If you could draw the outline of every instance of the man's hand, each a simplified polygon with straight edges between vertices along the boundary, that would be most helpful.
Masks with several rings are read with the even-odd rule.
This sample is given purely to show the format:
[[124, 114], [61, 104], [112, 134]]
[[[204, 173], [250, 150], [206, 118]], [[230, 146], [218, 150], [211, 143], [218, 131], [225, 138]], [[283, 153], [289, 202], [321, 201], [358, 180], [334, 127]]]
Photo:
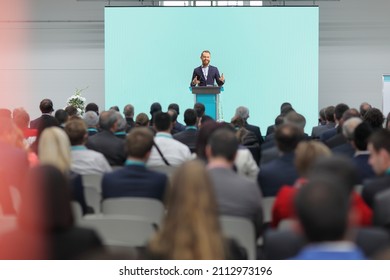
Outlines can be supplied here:
[[223, 84], [225, 81], [225, 79], [223, 73], [222, 74], [219, 79], [219, 82], [220, 80]]
[[193, 85], [198, 85], [200, 82], [197, 77], [196, 75], [192, 82]]

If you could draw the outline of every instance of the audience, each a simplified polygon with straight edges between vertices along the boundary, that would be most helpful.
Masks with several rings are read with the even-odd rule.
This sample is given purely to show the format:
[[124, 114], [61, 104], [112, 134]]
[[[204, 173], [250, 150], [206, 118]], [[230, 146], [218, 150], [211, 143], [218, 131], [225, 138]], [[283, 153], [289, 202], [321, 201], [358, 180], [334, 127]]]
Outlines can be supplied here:
[[127, 135], [125, 143], [126, 144], [127, 158], [125, 166], [110, 173], [105, 174], [102, 181], [102, 193], [103, 199], [118, 197], [145, 197], [163, 200], [166, 187], [168, 183], [167, 176], [163, 174], [146, 169], [146, 163], [151, 153], [151, 150], [153, 146], [153, 134], [148, 128], [142, 127], [135, 128]]
[[335, 107], [333, 106], [327, 106], [325, 110], [326, 124], [318, 127], [315, 130], [313, 129], [311, 137], [314, 139], [319, 139], [324, 132], [326, 131], [334, 128], [336, 124], [335, 125], [335, 120], [334, 115]]
[[177, 117], [181, 114], [180, 113], [179, 105], [175, 103], [171, 103], [168, 107], [168, 113], [170, 110], [174, 110], [175, 111], [177, 115], [175, 120], [172, 120], [174, 123], [173, 129], [172, 130], [177, 132], [181, 132], [185, 130], [185, 126], [184, 125], [177, 121]]
[[42, 114], [39, 118], [35, 119], [30, 122], [30, 128], [35, 129], [39, 129], [39, 126], [40, 128], [42, 122], [46, 122], [44, 121], [50, 119], [55, 119], [51, 115], [54, 110], [52, 101], [49, 99], [43, 99], [40, 103], [39, 108]]
[[124, 107], [123, 111], [124, 117], [125, 115], [126, 125], [126, 133], [128, 133], [131, 129], [135, 127], [134, 114], [134, 106], [130, 104], [128, 104]]
[[195, 151], [196, 144], [198, 132], [197, 126], [196, 128], [197, 116], [195, 110], [191, 109], [187, 109], [184, 113], [184, 121], [186, 125], [184, 131], [182, 131], [173, 135], [174, 139], [188, 146], [191, 152], [192, 153], [196, 152]]
[[239, 116], [244, 121], [244, 125], [245, 129], [254, 133], [257, 139], [259, 145], [261, 145], [264, 141], [261, 132], [260, 127], [254, 125], [250, 125], [247, 120], [248, 120], [249, 116], [249, 110], [247, 107], [241, 106], [236, 108], [235, 116]]
[[86, 148], [85, 143], [87, 142], [88, 136], [87, 127], [84, 121], [80, 119], [74, 119], [67, 122], [64, 129], [68, 136], [71, 144], [71, 169], [72, 171], [81, 175], [90, 174], [100, 174], [108, 172], [112, 170], [109, 164], [103, 154]]
[[88, 132], [88, 136], [92, 136], [99, 132], [98, 131], [99, 117], [97, 113], [93, 111], [88, 111], [84, 113], [83, 118], [84, 122], [86, 123]]
[[187, 146], [176, 140], [172, 136], [170, 132], [172, 128], [171, 118], [168, 113], [158, 112], [154, 115], [154, 127], [157, 132], [154, 141], [155, 145], [152, 149], [151, 154], [147, 162], [147, 166], [165, 166], [163, 165], [177, 166], [191, 159], [191, 154], [190, 150]]
[[158, 259], [183, 260], [206, 260], [241, 259], [242, 255], [235, 243], [223, 237], [221, 228], [218, 217], [218, 208], [211, 180], [203, 164], [198, 161], [189, 161], [180, 166], [173, 176], [172, 186], [168, 191], [166, 202], [168, 210], [161, 227], [154, 238], [150, 242], [148, 248], [149, 258]]
[[384, 118], [383, 114], [379, 109], [375, 108], [370, 108], [365, 114], [363, 118], [364, 121], [371, 125], [371, 127], [375, 130], [383, 128], [383, 123], [385, 119]]

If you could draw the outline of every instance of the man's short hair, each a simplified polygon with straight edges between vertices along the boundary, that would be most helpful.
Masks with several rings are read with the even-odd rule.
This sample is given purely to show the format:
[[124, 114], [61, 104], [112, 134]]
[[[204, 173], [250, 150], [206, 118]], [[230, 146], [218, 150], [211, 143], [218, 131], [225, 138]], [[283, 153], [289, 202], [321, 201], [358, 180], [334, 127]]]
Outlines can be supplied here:
[[59, 124], [63, 124], [68, 120], [69, 116], [66, 110], [61, 109], [57, 109], [59, 110], [56, 110], [54, 117], [58, 120]]
[[169, 111], [171, 109], [175, 110], [178, 116], [180, 114], [179, 107], [179, 105], [175, 103], [171, 103], [170, 105], [169, 103], [168, 110]]
[[197, 121], [197, 115], [195, 110], [191, 109], [186, 109], [186, 111], [184, 113], [184, 121], [187, 126], [195, 126]]
[[369, 123], [373, 129], [378, 129], [383, 127], [384, 118], [383, 114], [379, 109], [375, 108], [370, 108], [366, 113], [363, 118], [363, 120]]
[[109, 110], [113, 110], [119, 112], [120, 111], [118, 106], [116, 105], [112, 106], [111, 106]]
[[87, 104], [85, 108], [85, 112], [92, 111], [96, 113], [98, 116], [99, 114], [99, 108], [97, 104], [93, 103], [88, 103], [90, 104]]
[[354, 144], [358, 151], [366, 151], [367, 149], [368, 140], [373, 131], [373, 130], [370, 125], [365, 122], [362, 122], [355, 128], [353, 138]]
[[370, 109], [373, 107], [369, 104], [370, 103], [364, 102], [362, 103], [361, 104], [359, 108], [359, 110], [361, 117], [364, 117], [365, 113]]
[[194, 106], [194, 110], [196, 111], [197, 115], [199, 118], [203, 116], [205, 113], [205, 108], [204, 104], [200, 103], [195, 103]]
[[335, 107], [333, 106], [328, 106], [325, 110], [326, 121], [330, 122], [334, 122], [335, 121], [334, 116]]
[[72, 119], [66, 123], [64, 129], [68, 136], [72, 146], [84, 144], [85, 136], [87, 133], [87, 127], [84, 121], [80, 119]]
[[343, 103], [339, 103], [341, 104], [337, 104], [334, 110], [334, 112], [336, 120], [340, 120], [342, 117], [345, 111], [346, 112], [349, 108], [349, 106]]
[[153, 138], [154, 138], [153, 134], [149, 128], [143, 127], [135, 127], [130, 131], [126, 137], [126, 142], [125, 142], [127, 154], [129, 156], [137, 158], [142, 158], [152, 149], [154, 141]]
[[117, 121], [117, 111], [113, 110], [108, 110], [110, 111], [105, 111], [101, 112], [99, 119], [99, 125], [101, 129], [110, 131]]
[[302, 130], [297, 127], [296, 125], [288, 124], [281, 124], [283, 125], [278, 126], [275, 132], [275, 138], [278, 149], [282, 152], [285, 153], [293, 152], [298, 144], [303, 138], [303, 134]]
[[148, 126], [149, 124], [149, 116], [148, 118], [147, 114], [143, 113], [139, 113], [136, 117], [135, 124], [137, 126]]
[[171, 109], [167, 111], [169, 112], [168, 113], [171, 117], [171, 119], [172, 123], [176, 122], [178, 115], [176, 111], [177, 110]]
[[158, 112], [161, 112], [162, 110], [161, 104], [157, 102], [153, 103], [152, 102], [150, 109], [150, 113], [153, 118], [153, 116], [154, 114]]
[[249, 117], [249, 109], [247, 107], [241, 106], [237, 108], [236, 109], [235, 115], [240, 116], [245, 122]]
[[355, 128], [363, 121], [359, 118], [357, 117], [353, 117], [348, 119], [344, 122], [343, 121], [342, 131], [343, 135], [346, 139], [350, 141], [353, 140], [354, 136], [354, 134]]
[[157, 112], [154, 116], [154, 124], [157, 131], [165, 131], [169, 130], [170, 127], [172, 122], [171, 120], [171, 116], [167, 113], [161, 112]]
[[92, 111], [88, 111], [83, 114], [83, 119], [87, 126], [90, 127], [95, 127], [97, 126], [99, 122], [99, 118], [98, 114], [94, 111], [90, 110]]
[[285, 103], [282, 103], [280, 109], [280, 110], [282, 114], [284, 110], [292, 109], [292, 107], [291, 103], [287, 102], [283, 102]]
[[117, 132], [121, 131], [125, 131], [127, 126], [127, 123], [125, 118], [118, 112], [116, 114], [118, 122], [117, 123], [117, 130], [116, 130]]
[[371, 143], [375, 151], [378, 152], [382, 149], [386, 150], [389, 154], [390, 152], [390, 131], [385, 129], [379, 129], [372, 133], [368, 140], [368, 143]]
[[123, 112], [124, 116], [129, 118], [133, 118], [134, 116], [134, 106], [130, 104], [128, 104], [124, 107]]
[[221, 128], [213, 132], [209, 139], [208, 144], [211, 149], [212, 156], [215, 157], [221, 156], [231, 162], [234, 161], [237, 150], [239, 144], [234, 132], [227, 128]]
[[297, 215], [303, 228], [305, 234], [309, 242], [314, 242], [337, 241], [342, 240], [345, 236], [348, 225], [348, 215], [350, 206], [348, 193], [342, 185], [342, 182], [332, 178], [320, 177], [310, 180], [307, 185], [300, 188], [294, 202]]
[[208, 53], [210, 56], [211, 54], [209, 50], [203, 50], [201, 54], [202, 57], [203, 53]]
[[70, 105], [66, 107], [65, 110], [67, 113], [69, 117], [76, 116], [78, 115], [78, 111], [77, 108], [71, 105]]
[[44, 99], [40, 102], [40, 106], [39, 107], [41, 112], [44, 113], [50, 113], [54, 111], [53, 104], [53, 102], [49, 99]]
[[284, 123], [288, 124], [292, 124], [303, 130], [306, 124], [306, 120], [304, 116], [295, 112], [296, 111], [292, 111], [288, 113], [287, 113], [284, 118]]

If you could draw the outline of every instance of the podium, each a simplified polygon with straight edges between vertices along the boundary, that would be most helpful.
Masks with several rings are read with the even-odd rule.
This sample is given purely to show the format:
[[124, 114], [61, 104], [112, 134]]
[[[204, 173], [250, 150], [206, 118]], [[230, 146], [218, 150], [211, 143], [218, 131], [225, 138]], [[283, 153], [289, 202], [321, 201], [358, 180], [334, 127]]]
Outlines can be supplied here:
[[219, 95], [221, 91], [221, 87], [217, 86], [199, 86], [195, 87], [191, 87], [191, 91], [195, 96], [195, 102], [204, 104], [205, 108], [205, 114], [211, 117], [215, 120], [218, 120], [219, 114], [218, 110], [219, 106]]

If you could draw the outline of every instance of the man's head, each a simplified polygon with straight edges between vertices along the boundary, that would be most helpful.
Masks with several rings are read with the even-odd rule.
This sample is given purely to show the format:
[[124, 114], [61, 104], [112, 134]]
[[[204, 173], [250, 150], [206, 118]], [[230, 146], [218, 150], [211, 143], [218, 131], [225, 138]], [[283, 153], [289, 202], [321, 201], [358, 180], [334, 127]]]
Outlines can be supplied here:
[[53, 112], [54, 111], [53, 106], [53, 102], [49, 99], [43, 99], [40, 103], [40, 107], [39, 105], [40, 110], [42, 113], [42, 114], [46, 113], [44, 114], [49, 114]]
[[150, 114], [153, 119], [153, 115], [158, 112], [161, 112], [162, 110], [161, 104], [157, 102], [153, 103], [152, 102], [150, 109]]
[[302, 133], [304, 132], [304, 128], [306, 124], [306, 120], [304, 116], [295, 112], [296, 111], [291, 111], [285, 115], [283, 123], [290, 124], [294, 125], [299, 128], [302, 132]]
[[360, 118], [356, 117], [352, 117], [344, 122], [342, 127], [342, 131], [343, 135], [348, 141], [352, 141], [353, 140], [355, 128], [363, 121]]
[[153, 138], [154, 138], [153, 134], [151, 130], [145, 127], [137, 127], [132, 129], [128, 135], [127, 134], [125, 145], [128, 157], [137, 159], [142, 160], [146, 162], [149, 157], [154, 142]]
[[353, 143], [356, 150], [361, 151], [366, 151], [367, 149], [367, 145], [368, 139], [373, 131], [373, 130], [370, 125], [365, 122], [361, 122], [355, 129], [353, 135]]
[[123, 112], [124, 116], [127, 118], [133, 118], [134, 116], [134, 106], [130, 104], [128, 104], [124, 107]]
[[105, 111], [101, 112], [99, 119], [99, 125], [102, 130], [111, 131], [111, 132], [115, 132], [117, 128], [118, 119], [117, 116], [117, 112], [114, 110], [108, 110], [110, 111]]
[[196, 110], [191, 109], [187, 109], [184, 114], [184, 121], [187, 126], [195, 126], [197, 121], [197, 115], [195, 111]]
[[332, 122], [334, 122], [335, 121], [334, 116], [335, 107], [333, 106], [328, 106], [325, 110], [325, 114], [327, 123]]
[[171, 116], [171, 120], [173, 125], [176, 123], [178, 115], [176, 111], [177, 110], [171, 109], [166, 112]]
[[326, 117], [325, 112], [326, 108], [322, 108], [319, 112], [319, 123], [320, 125], [324, 125], [326, 122]]
[[71, 105], [70, 105], [66, 107], [65, 110], [67, 113], [69, 117], [76, 116], [78, 115], [78, 111], [77, 108]]
[[211, 55], [210, 51], [206, 50], [204, 50], [201, 54], [200, 58], [202, 62], [202, 66], [205, 67], [207, 67], [209, 65], [211, 57]]
[[278, 149], [283, 153], [289, 153], [294, 151], [299, 142], [300, 141], [301, 141], [303, 137], [303, 133], [301, 129], [300, 130], [297, 126], [290, 124], [283, 124], [278, 127], [277, 128], [275, 132], [275, 138]]
[[349, 212], [350, 206], [348, 193], [342, 185], [342, 182], [334, 178], [321, 176], [315, 179], [310, 180], [308, 184], [300, 188], [294, 202], [297, 215], [306, 237], [312, 243], [332, 241], [340, 241], [344, 239], [348, 228]]
[[83, 118], [84, 121], [88, 127], [89, 128], [96, 128], [99, 122], [99, 117], [97, 113], [93, 111], [88, 111], [84, 113]]
[[87, 127], [84, 121], [80, 119], [73, 119], [69, 121], [65, 125], [64, 129], [68, 136], [72, 146], [80, 145], [84, 145], [88, 135], [87, 128]]
[[55, 115], [55, 117], [58, 121], [60, 125], [62, 125], [66, 123], [68, 121], [69, 117], [69, 116], [66, 110], [61, 109], [57, 109], [59, 110], [56, 110], [54, 117]]
[[118, 122], [117, 120], [117, 127], [116, 132], [124, 132], [126, 129], [127, 123], [125, 118], [118, 112], [116, 114]]
[[390, 130], [380, 129], [373, 133], [370, 137], [368, 141], [368, 150], [370, 153], [369, 163], [372, 167], [374, 171], [377, 175], [381, 175], [385, 173], [390, 167]]
[[165, 132], [170, 133], [172, 126], [171, 116], [167, 113], [161, 112], [157, 112], [154, 116], [154, 126], [158, 133], [159, 132]]
[[222, 159], [233, 165], [238, 147], [238, 141], [233, 131], [227, 128], [221, 128], [213, 132], [208, 141], [206, 148], [206, 154], [209, 161], [212, 161], [217, 158]]
[[364, 117], [365, 113], [370, 109], [373, 107], [369, 104], [370, 103], [365, 102], [361, 103], [361, 104], [359, 109], [361, 117]]
[[85, 112], [92, 111], [96, 113], [98, 116], [99, 114], [99, 108], [97, 104], [93, 103], [88, 103], [90, 104], [87, 104], [85, 108]]
[[119, 112], [120, 111], [118, 106], [116, 105], [112, 106], [111, 106], [109, 110], [113, 110]]
[[196, 111], [198, 118], [201, 118], [205, 113], [205, 108], [204, 104], [200, 103], [195, 103], [194, 106], [194, 110]]
[[349, 108], [349, 106], [343, 103], [339, 103], [341, 104], [337, 104], [334, 111], [334, 114], [336, 122], [339, 122], [341, 119], [345, 111], [346, 112]]
[[382, 113], [379, 109], [375, 108], [370, 108], [365, 114], [363, 118], [364, 121], [369, 123], [373, 129], [380, 129], [383, 127], [384, 117]]
[[237, 116], [239, 116], [246, 122], [249, 117], [249, 109], [247, 107], [241, 106], [237, 108], [235, 114]]
[[148, 126], [149, 124], [149, 116], [148, 118], [147, 114], [143, 113], [139, 113], [136, 117], [135, 124], [136, 127], [143, 126]]
[[172, 109], [176, 111], [177, 115], [180, 115], [179, 106], [179, 105], [175, 103], [171, 103], [168, 107], [168, 111]]

